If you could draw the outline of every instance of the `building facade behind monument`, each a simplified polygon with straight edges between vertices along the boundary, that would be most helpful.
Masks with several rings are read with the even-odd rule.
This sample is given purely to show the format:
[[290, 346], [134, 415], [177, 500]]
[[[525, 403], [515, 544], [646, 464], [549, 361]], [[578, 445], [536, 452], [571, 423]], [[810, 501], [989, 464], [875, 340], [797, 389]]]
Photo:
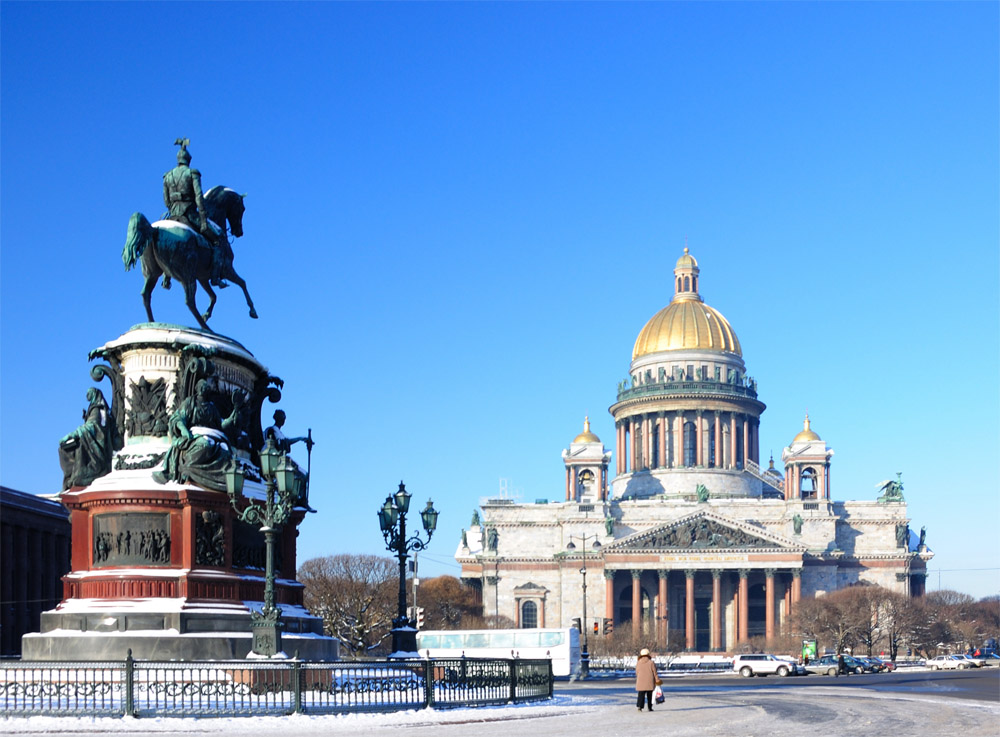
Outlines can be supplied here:
[[61, 577], [70, 570], [70, 525], [66, 508], [56, 500], [45, 498], [0, 486], [0, 561], [4, 562], [0, 570], [0, 657], [17, 657], [21, 655], [21, 639], [24, 634], [38, 630], [42, 612], [54, 607], [62, 600], [63, 588]]

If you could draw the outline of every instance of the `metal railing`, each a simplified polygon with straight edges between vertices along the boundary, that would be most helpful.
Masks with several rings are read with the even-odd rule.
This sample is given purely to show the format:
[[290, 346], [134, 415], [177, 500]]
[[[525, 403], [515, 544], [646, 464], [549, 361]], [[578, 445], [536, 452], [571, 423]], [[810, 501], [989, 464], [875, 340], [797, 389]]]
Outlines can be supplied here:
[[123, 661], [73, 663], [8, 661], [0, 664], [0, 711], [9, 716], [239, 716], [395, 711], [412, 709], [492, 705], [548, 699], [553, 695], [551, 660], [450, 659], [320, 663], [292, 660], [275, 662], [246, 660], [190, 662], [135, 661], [130, 655]]
[[747, 458], [744, 465], [744, 470], [762, 482], [783, 495], [784, 489], [781, 484], [781, 481], [763, 472], [757, 463]]
[[731, 396], [753, 399], [757, 399], [757, 393], [755, 387], [710, 380], [675, 380], [673, 381], [653, 382], [629, 386], [622, 386], [617, 392], [617, 401], [621, 402], [629, 399], [652, 395], [670, 395], [709, 394]]

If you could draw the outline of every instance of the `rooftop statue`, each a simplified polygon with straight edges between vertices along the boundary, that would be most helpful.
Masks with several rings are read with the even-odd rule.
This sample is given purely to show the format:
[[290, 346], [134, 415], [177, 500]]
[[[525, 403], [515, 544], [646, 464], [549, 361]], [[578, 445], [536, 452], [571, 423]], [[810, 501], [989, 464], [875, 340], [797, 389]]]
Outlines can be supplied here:
[[903, 491], [903, 484], [901, 480], [901, 471], [897, 475], [897, 480], [887, 480], [879, 483], [876, 487], [881, 493], [877, 500], [879, 503], [894, 502], [904, 502]]
[[[226, 187], [214, 187], [202, 196], [200, 172], [189, 167], [191, 156], [187, 149], [188, 139], [177, 139], [176, 144], [180, 146], [177, 156], [178, 165], [163, 177], [163, 196], [168, 209], [164, 219], [151, 224], [142, 213], [136, 212], [131, 217], [122, 257], [127, 271], [140, 261], [145, 279], [142, 296], [149, 322], [154, 321], [151, 305], [152, 292], [159, 277], [165, 275], [164, 286], [169, 288], [169, 279], [175, 279], [183, 284], [186, 304], [202, 329], [211, 331], [206, 321], [211, 317], [216, 300], [212, 285], [225, 286], [221, 279], [228, 279], [242, 288], [252, 318], [258, 318], [245, 282], [233, 268], [233, 253], [229, 244], [227, 223], [234, 237], [242, 237], [243, 196]], [[198, 283], [209, 296], [210, 303], [204, 315], [198, 313], [195, 301], [195, 291]]]

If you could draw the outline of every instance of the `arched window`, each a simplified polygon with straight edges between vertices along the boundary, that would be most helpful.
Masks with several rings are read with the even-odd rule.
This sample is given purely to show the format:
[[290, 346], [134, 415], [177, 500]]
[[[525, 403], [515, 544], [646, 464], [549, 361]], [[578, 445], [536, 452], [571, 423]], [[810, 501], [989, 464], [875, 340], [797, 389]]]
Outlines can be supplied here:
[[677, 290], [678, 292], [682, 291], [683, 284], [682, 279], [683, 278], [679, 277], [677, 279]]
[[696, 465], [696, 445], [697, 435], [694, 422], [685, 422], [683, 427], [684, 433], [684, 467], [692, 467]]
[[693, 275], [692, 280], [693, 291], [697, 292], [698, 288], [697, 285], [697, 281], [698, 277]]
[[690, 277], [686, 276], [684, 278], [684, 290], [685, 292], [690, 291]]
[[802, 470], [800, 477], [800, 490], [802, 499], [811, 499], [816, 498], [817, 494], [816, 477], [816, 473], [813, 468], [809, 467]]
[[521, 628], [538, 628], [538, 604], [534, 601], [528, 600], [523, 603], [521, 609]]

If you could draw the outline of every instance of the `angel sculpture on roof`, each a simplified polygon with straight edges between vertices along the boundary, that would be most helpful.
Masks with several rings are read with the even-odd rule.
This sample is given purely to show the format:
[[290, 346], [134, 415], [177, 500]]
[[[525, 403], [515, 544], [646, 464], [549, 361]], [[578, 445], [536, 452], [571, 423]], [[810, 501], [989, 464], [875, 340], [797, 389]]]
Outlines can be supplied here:
[[903, 494], [903, 484], [901, 480], [901, 472], [897, 472], [897, 480], [887, 480], [881, 482], [875, 486], [880, 493], [877, 501], [881, 503], [890, 502], [901, 502], [905, 501]]

